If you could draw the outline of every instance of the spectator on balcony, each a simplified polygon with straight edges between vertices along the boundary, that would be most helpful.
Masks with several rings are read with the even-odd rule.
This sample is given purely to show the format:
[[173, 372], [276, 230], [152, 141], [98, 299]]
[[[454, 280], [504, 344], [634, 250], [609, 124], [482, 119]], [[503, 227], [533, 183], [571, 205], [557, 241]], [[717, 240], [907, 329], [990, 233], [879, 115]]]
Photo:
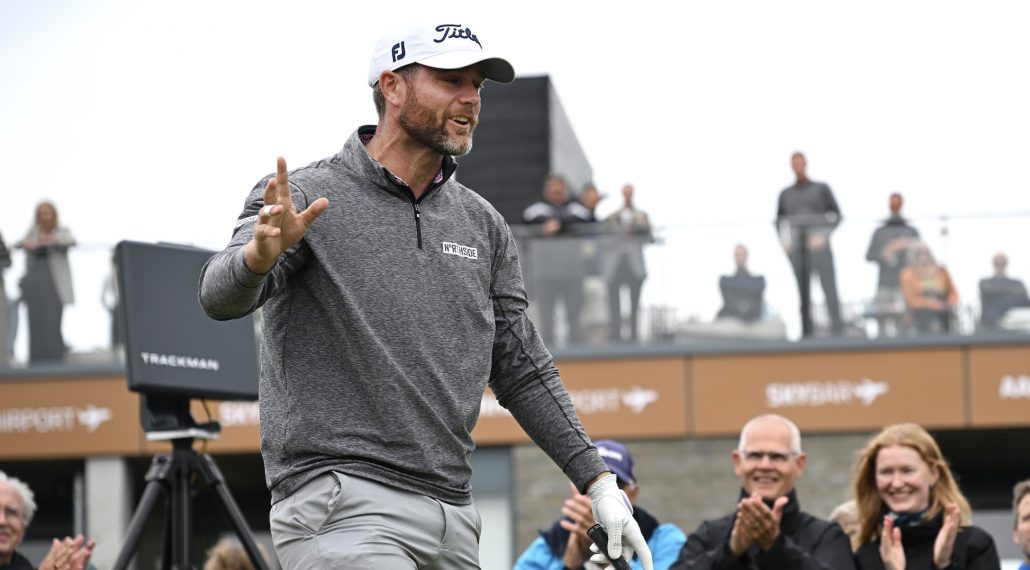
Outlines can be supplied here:
[[607, 340], [610, 316], [608, 309], [606, 281], [603, 276], [603, 266], [605, 258], [609, 255], [605, 224], [601, 224], [596, 214], [597, 205], [606, 197], [592, 181], [583, 187], [578, 200], [589, 213], [586, 221], [593, 225], [581, 225], [577, 227], [584, 236], [582, 251], [586, 266], [586, 271], [583, 281], [583, 308], [580, 322], [586, 342], [593, 345], [602, 344]]
[[7, 367], [10, 357], [9, 326], [9, 313], [11, 309], [8, 302], [4, 279], [4, 273], [11, 265], [11, 258], [10, 253], [1, 235], [0, 238], [0, 368]]
[[900, 327], [905, 305], [900, 283], [901, 270], [908, 264], [908, 248], [912, 240], [919, 239], [919, 232], [900, 215], [904, 197], [896, 192], [890, 195], [889, 201], [890, 217], [874, 232], [866, 254], [866, 259], [877, 264], [879, 268], [879, 274], [876, 294], [874, 298], [875, 314], [880, 335], [885, 337], [885, 332], [891, 329], [896, 330]]
[[585, 221], [590, 222], [595, 222], [599, 221], [596, 215], [596, 209], [599, 204], [606, 196], [602, 194], [594, 183], [590, 182], [585, 185], [579, 197], [578, 202], [586, 209]]
[[829, 239], [831, 233], [840, 222], [841, 212], [830, 187], [826, 183], [811, 181], [806, 174], [807, 163], [804, 154], [796, 151], [790, 159], [796, 178], [795, 183], [782, 191], [779, 197], [776, 221], [782, 245], [788, 257], [798, 282], [801, 301], [803, 335], [809, 336], [814, 333], [810, 302], [810, 282], [813, 271], [819, 275], [831, 323], [831, 334], [840, 335], [843, 329], [836, 283], [834, 263]]
[[62, 334], [63, 307], [74, 302], [71, 274], [67, 253], [68, 249], [76, 243], [70, 231], [59, 224], [57, 209], [52, 202], [44, 201], [37, 205], [34, 223], [25, 237], [15, 246], [26, 250], [26, 272], [21, 281], [21, 297], [28, 309], [29, 345], [29, 359], [31, 363], [62, 361], [66, 348]]
[[524, 210], [523, 215], [524, 222], [530, 224], [541, 224], [542, 235], [553, 236], [567, 229], [573, 224], [591, 220], [591, 211], [580, 202], [571, 199], [565, 178], [559, 175], [551, 174], [545, 180], [543, 196], [541, 200], [535, 202]]
[[736, 266], [735, 274], [721, 276], [719, 282], [720, 289], [723, 300], [723, 306], [717, 314], [717, 319], [732, 318], [750, 323], [757, 321], [762, 317], [764, 306], [763, 296], [766, 283], [763, 276], [752, 274], [748, 268], [748, 249], [743, 245], [739, 244], [734, 247], [734, 258]]
[[[533, 268], [536, 288], [529, 292], [540, 300], [540, 332], [546, 344], [551, 345], [557, 341], [556, 310], [559, 298], [564, 306], [569, 344], [579, 344], [583, 341], [581, 321], [583, 302], [583, 283], [586, 272], [586, 259], [582, 254], [580, 240], [570, 243], [546, 243], [538, 239], [532, 246], [542, 254], [531, 256], [538, 266]], [[581, 203], [570, 198], [566, 180], [558, 175], [551, 175], [545, 180], [543, 199], [529, 206], [523, 213], [524, 221], [528, 224], [539, 224], [541, 238], [551, 238], [567, 232], [576, 224], [591, 221], [591, 211]]]
[[1020, 280], [1009, 277], [1006, 273], [1008, 258], [1004, 253], [1000, 252], [993, 256], [994, 276], [982, 279], [979, 284], [980, 297], [982, 309], [980, 323], [981, 329], [992, 330], [1000, 328], [1000, 322], [1008, 311], [1013, 308], [1030, 306], [1030, 300], [1024, 283]]
[[[607, 217], [606, 221], [617, 226], [619, 239], [613, 243], [610, 251], [605, 256], [607, 268], [605, 272], [608, 279], [608, 303], [610, 318], [610, 339], [617, 342], [626, 340], [637, 342], [639, 333], [639, 306], [643, 283], [647, 276], [643, 249], [645, 245], [654, 241], [648, 214], [634, 205], [634, 186], [628, 183], [622, 187], [623, 204], [621, 208]], [[622, 294], [625, 289], [629, 294], [629, 322], [626, 328], [623, 318]], [[628, 327], [628, 336], [624, 330]]]
[[918, 333], [949, 332], [953, 309], [958, 305], [958, 295], [947, 269], [935, 261], [928, 246], [923, 241], [913, 240], [909, 248], [910, 264], [902, 270], [900, 279], [907, 309], [911, 319]]

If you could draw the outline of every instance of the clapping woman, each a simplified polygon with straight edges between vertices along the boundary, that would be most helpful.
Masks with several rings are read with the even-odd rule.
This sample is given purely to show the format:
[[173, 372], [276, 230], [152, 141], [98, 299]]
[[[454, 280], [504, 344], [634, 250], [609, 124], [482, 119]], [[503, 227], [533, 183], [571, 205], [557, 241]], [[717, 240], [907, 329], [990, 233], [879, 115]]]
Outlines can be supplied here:
[[860, 455], [856, 466], [854, 487], [860, 526], [855, 542], [857, 567], [861, 570], [928, 570], [935, 569], [1000, 570], [1000, 560], [994, 543], [989, 533], [971, 524], [971, 508], [961, 492], [936, 442], [926, 430], [917, 424], [906, 423], [889, 426], [872, 438]]

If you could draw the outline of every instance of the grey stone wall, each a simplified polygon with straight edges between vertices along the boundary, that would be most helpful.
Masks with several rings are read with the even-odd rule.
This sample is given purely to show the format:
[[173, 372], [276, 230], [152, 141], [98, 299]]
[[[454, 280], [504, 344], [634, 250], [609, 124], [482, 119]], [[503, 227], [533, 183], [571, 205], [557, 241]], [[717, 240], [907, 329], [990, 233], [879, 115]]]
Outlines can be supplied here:
[[[719, 437], [664, 440], [622, 440], [630, 449], [636, 463], [641, 492], [637, 502], [661, 521], [678, 524], [689, 535], [704, 519], [722, 516], [734, 509], [741, 484], [734, 474], [731, 453], [737, 442], [737, 437]], [[521, 553], [537, 535], [538, 529], [547, 528], [560, 514], [561, 504], [570, 492], [569, 482], [554, 463], [533, 444], [512, 447], [516, 553]], [[801, 442], [808, 457], [803, 478], [796, 485], [803, 510], [824, 518], [838, 504], [849, 497], [854, 458], [872, 434], [807, 435]]]

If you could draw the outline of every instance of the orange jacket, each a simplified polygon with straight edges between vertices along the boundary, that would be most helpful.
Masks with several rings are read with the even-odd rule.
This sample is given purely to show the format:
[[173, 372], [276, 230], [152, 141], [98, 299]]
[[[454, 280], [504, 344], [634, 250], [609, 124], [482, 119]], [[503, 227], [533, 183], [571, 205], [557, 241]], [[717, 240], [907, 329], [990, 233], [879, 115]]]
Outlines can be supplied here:
[[[909, 309], [922, 308], [941, 310], [946, 308], [938, 298], [925, 296], [923, 289], [923, 281], [918, 275], [913, 267], [909, 266], [902, 269], [900, 279], [906, 304]], [[949, 306], [955, 306], [958, 302], [958, 295], [948, 272], [944, 267], [937, 266], [938, 277], [942, 284], [944, 296]]]

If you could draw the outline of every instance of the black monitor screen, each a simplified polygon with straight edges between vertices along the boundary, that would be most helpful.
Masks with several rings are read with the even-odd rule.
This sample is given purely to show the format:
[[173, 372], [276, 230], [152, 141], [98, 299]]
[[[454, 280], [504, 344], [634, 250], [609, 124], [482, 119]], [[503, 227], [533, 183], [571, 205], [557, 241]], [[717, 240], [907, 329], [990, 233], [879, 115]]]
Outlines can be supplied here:
[[205, 315], [199, 303], [198, 286], [200, 272], [205, 262], [214, 252], [188, 246], [121, 241], [116, 248], [119, 290], [126, 335], [126, 354], [129, 388], [134, 391], [202, 398], [257, 400], [258, 365], [254, 319], [249, 317], [228, 321], [214, 321]]

